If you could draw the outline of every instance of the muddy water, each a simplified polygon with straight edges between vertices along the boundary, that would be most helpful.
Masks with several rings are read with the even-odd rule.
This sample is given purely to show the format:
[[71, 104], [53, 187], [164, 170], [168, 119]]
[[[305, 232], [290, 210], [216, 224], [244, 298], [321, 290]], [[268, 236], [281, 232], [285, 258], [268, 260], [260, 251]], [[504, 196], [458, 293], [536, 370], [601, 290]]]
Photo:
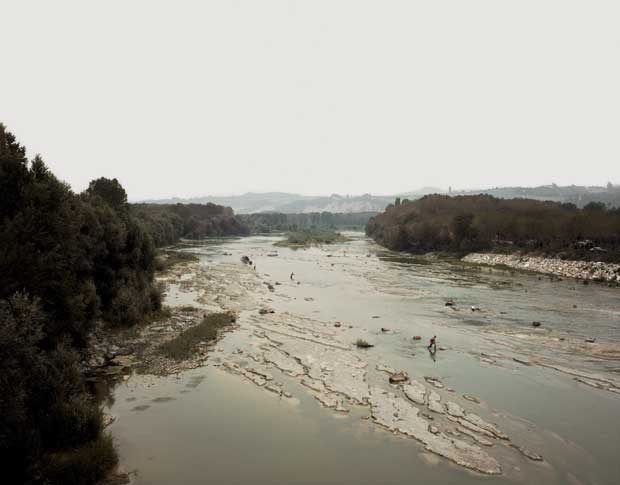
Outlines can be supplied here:
[[[200, 255], [200, 265], [225, 279], [218, 304], [240, 310], [240, 329], [224, 337], [205, 366], [171, 377], [134, 376], [116, 388], [109, 412], [118, 417], [111, 429], [119, 446], [125, 470], [135, 470], [135, 484], [204, 484], [427, 483], [579, 483], [620, 484], [620, 394], [575, 380], [587, 375], [615, 383], [620, 382], [620, 290], [594, 284], [585, 286], [571, 280], [555, 281], [540, 277], [410, 257], [385, 251], [358, 234], [353, 241], [342, 245], [295, 251], [271, 246], [275, 238], [262, 237], [204, 242], [182, 248]], [[348, 405], [348, 414], [324, 408], [298, 380], [272, 366], [269, 370], [289, 397], [274, 393], [224, 369], [225, 361], [247, 366], [247, 354], [256, 347], [256, 329], [269, 320], [278, 323], [312, 321], [331, 328], [339, 321], [338, 340], [350, 344], [360, 337], [376, 345], [369, 350], [351, 350], [368, 365], [367, 382], [389, 389], [387, 374], [375, 370], [378, 364], [405, 371], [422, 383], [424, 375], [438, 377], [445, 387], [439, 394], [501, 427], [511, 441], [498, 441], [484, 450], [501, 464], [502, 474], [490, 477], [471, 471], [425, 450], [417, 440], [381, 428], [370, 419], [368, 406]], [[213, 307], [213, 295], [204, 295], [200, 285], [170, 284], [168, 304]], [[543, 456], [543, 461], [532, 461], [507, 444], [515, 443]], [[248, 294], [234, 281], [239, 275], [255, 279], [255, 289]], [[440, 348], [433, 359], [426, 349], [425, 342], [436, 334]], [[240, 263], [241, 254], [250, 256], [256, 264], [256, 272]], [[434, 424], [447, 429], [452, 423], [437, 415]], [[273, 315], [259, 316], [257, 309], [267, 306], [275, 310]], [[463, 399], [463, 394], [476, 396], [480, 405]], [[455, 307], [444, 306], [448, 298], [455, 299]], [[274, 284], [275, 292], [269, 292], [263, 282]], [[597, 339], [593, 345], [584, 342], [589, 336]], [[532, 328], [532, 321], [542, 322], [540, 328]]]

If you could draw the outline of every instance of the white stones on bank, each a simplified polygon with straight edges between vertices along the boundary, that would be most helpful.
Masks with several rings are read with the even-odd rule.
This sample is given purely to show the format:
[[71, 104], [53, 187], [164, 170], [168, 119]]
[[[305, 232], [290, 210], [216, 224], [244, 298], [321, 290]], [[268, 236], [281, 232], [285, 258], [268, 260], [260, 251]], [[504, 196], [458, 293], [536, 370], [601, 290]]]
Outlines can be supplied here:
[[421, 405], [425, 405], [426, 401], [426, 396], [427, 392], [426, 388], [422, 384], [417, 381], [412, 379], [409, 384], [403, 385], [403, 391], [406, 397], [415, 403]]
[[427, 403], [429, 410], [438, 414], [445, 414], [445, 410], [443, 406], [440, 401], [441, 397], [437, 392], [433, 390], [429, 390], [428, 395], [428, 401]]
[[504, 265], [512, 268], [587, 280], [600, 280], [620, 283], [620, 264], [614, 264], [601, 262], [579, 261], [570, 261], [553, 258], [548, 258], [529, 256], [483, 253], [473, 253], [461, 258], [464, 262], [489, 265]]

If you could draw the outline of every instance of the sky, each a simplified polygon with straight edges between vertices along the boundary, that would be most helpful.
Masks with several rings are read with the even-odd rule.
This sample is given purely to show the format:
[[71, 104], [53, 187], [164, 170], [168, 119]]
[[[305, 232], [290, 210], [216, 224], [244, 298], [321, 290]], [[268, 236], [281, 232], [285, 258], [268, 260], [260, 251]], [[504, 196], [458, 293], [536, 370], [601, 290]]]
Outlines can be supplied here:
[[620, 0], [469, 0], [395, 1], [340, 0], [64, 1], [0, 0], [0, 119], [28, 150], [29, 157], [40, 153], [55, 174], [80, 192], [96, 177], [119, 178], [132, 200], [279, 191], [307, 194], [393, 194], [427, 186], [458, 189], [515, 185], [620, 183]]

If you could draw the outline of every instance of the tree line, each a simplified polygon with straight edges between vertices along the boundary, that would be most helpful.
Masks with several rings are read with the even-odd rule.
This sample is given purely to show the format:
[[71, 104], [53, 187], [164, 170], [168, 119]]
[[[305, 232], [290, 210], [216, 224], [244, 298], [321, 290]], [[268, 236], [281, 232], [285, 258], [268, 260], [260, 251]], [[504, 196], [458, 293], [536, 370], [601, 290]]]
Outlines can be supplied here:
[[103, 433], [101, 410], [86, 388], [80, 361], [88, 351], [89, 336], [98, 318], [119, 326], [133, 325], [161, 307], [161, 294], [154, 283], [155, 249], [152, 238], [129, 208], [125, 191], [117, 180], [95, 179], [84, 192], [77, 194], [55, 177], [39, 156], [29, 161], [23, 146], [0, 123], [0, 369], [0, 452], [4, 475], [13, 483], [93, 483], [117, 462], [111, 438]]
[[247, 225], [252, 233], [287, 232], [294, 232], [313, 227], [318, 228], [345, 229], [356, 229], [365, 227], [371, 217], [377, 214], [376, 212], [344, 213], [318, 212], [308, 213], [257, 213], [237, 216], [243, 224]]
[[240, 217], [235, 215], [232, 209], [211, 203], [203, 204], [145, 204], [131, 204], [131, 212], [139, 219], [153, 239], [156, 246], [161, 247], [175, 244], [180, 238], [193, 239], [200, 239], [216, 236], [244, 236], [250, 234], [250, 228]]
[[396, 201], [388, 206], [385, 212], [369, 220], [366, 233], [379, 243], [391, 249], [417, 253], [435, 251], [465, 252], [485, 250], [534, 252], [543, 255], [574, 259], [614, 261], [620, 260], [620, 209], [609, 209], [602, 203], [593, 202], [580, 209], [575, 204], [525, 199], [499, 199], [489, 195], [456, 196], [430, 195], [414, 201]]
[[250, 230], [236, 218], [230, 209], [212, 204], [159, 206], [147, 204], [128, 205], [126, 191], [117, 180], [102, 178], [93, 181], [83, 193], [74, 193], [69, 186], [56, 178], [39, 156], [29, 161], [24, 147], [0, 123], [0, 370], [0, 460], [7, 483], [92, 484], [102, 478], [118, 461], [111, 437], [104, 433], [101, 408], [86, 387], [83, 362], [88, 358], [90, 336], [98, 320], [109, 326], [133, 326], [161, 309], [161, 294], [154, 281], [158, 246], [173, 244], [181, 237], [198, 238], [214, 235], [247, 234]]

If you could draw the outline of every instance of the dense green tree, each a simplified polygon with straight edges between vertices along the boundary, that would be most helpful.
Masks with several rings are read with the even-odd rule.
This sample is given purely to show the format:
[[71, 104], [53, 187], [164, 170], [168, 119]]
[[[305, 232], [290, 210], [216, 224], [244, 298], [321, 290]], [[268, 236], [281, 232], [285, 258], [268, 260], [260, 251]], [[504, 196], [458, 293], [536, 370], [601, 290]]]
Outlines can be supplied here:
[[102, 177], [95, 180], [91, 181], [87, 190], [86, 193], [92, 196], [99, 196], [116, 211], [124, 211], [127, 207], [127, 195], [125, 190], [115, 177], [113, 180]]
[[[111, 441], [101, 434], [101, 412], [86, 391], [79, 363], [79, 355], [83, 355], [95, 320], [100, 317], [114, 325], [133, 325], [160, 306], [160, 295], [154, 283], [155, 249], [152, 238], [142, 224], [128, 209], [126, 193], [117, 180], [100, 179], [93, 181], [83, 194], [77, 195], [64, 183], [58, 180], [38, 156], [29, 163], [24, 150], [0, 124], [0, 367], [0, 454], [5, 474], [18, 483], [36, 482], [53, 475], [52, 483], [66, 483], [70, 475], [74, 483], [94, 483], [116, 460]], [[61, 461], [52, 458], [61, 453]]]
[[[499, 199], [486, 195], [452, 197], [441, 195], [433, 195], [399, 206], [388, 206], [385, 212], [369, 220], [366, 233], [380, 243], [392, 249], [418, 252], [427, 251], [469, 251], [485, 249], [518, 250], [568, 258], [620, 261], [620, 211], [606, 209], [603, 203], [591, 203], [579, 210], [574, 204], [524, 199]], [[589, 240], [588, 244], [582, 244], [583, 240]]]

